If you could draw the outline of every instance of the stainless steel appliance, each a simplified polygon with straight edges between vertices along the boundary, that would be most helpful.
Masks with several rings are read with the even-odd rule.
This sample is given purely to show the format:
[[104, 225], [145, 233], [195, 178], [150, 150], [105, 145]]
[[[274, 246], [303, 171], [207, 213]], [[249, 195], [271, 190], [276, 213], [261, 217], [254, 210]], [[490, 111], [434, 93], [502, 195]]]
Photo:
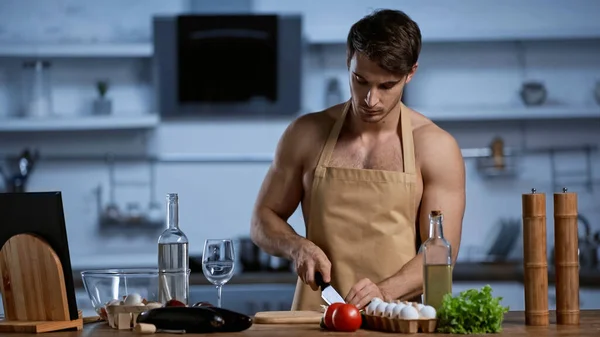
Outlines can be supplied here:
[[198, 14], [158, 16], [153, 19], [155, 87], [160, 111], [162, 117], [211, 115], [210, 117], [294, 115], [300, 111], [301, 89], [302, 27], [301, 16], [276, 15], [228, 14], [220, 15]]

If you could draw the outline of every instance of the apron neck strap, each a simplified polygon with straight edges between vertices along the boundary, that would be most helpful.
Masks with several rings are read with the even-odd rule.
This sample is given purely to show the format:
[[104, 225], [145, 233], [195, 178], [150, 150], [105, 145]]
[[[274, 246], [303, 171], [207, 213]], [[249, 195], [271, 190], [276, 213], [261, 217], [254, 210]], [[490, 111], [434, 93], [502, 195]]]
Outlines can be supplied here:
[[323, 149], [322, 153], [317, 166], [319, 168], [324, 167], [328, 163], [333, 152], [335, 146], [337, 142], [338, 137], [347, 115], [350, 105], [351, 99], [345, 103], [341, 115], [334, 125], [331, 131]]
[[414, 145], [412, 125], [409, 111], [402, 110], [402, 102], [399, 102], [400, 106], [401, 136], [403, 148], [403, 158], [404, 172], [408, 174], [416, 174], [416, 164], [414, 150]]
[[[400, 108], [401, 136], [403, 147], [403, 157], [404, 173], [412, 174], [416, 173], [416, 168], [413, 137], [412, 127], [409, 113]], [[324, 168], [330, 159], [337, 141], [340, 132], [345, 120], [350, 107], [351, 99], [344, 106], [341, 115], [332, 128], [322, 152], [317, 165], [317, 169]]]

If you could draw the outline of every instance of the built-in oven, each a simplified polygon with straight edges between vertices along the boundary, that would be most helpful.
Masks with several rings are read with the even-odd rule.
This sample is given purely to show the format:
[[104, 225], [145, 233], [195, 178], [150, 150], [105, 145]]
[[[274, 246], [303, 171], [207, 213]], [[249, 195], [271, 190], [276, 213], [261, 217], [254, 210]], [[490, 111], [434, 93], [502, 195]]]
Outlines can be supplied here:
[[303, 46], [301, 16], [275, 15], [229, 14], [225, 15], [188, 14], [155, 17], [153, 21], [154, 43], [154, 72], [157, 103], [161, 116], [226, 116], [289, 115], [300, 112], [301, 90], [301, 70]]

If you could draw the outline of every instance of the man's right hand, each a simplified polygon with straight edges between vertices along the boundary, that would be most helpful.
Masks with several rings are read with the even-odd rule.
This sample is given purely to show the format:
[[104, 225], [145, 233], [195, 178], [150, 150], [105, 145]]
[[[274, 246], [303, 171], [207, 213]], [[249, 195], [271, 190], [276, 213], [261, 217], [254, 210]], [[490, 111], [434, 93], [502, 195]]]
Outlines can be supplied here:
[[331, 264], [325, 253], [316, 245], [310, 241], [306, 240], [294, 254], [293, 259], [297, 274], [304, 283], [309, 285], [313, 291], [320, 289], [315, 280], [315, 273], [320, 272], [325, 283], [331, 282], [330, 278], [331, 270]]

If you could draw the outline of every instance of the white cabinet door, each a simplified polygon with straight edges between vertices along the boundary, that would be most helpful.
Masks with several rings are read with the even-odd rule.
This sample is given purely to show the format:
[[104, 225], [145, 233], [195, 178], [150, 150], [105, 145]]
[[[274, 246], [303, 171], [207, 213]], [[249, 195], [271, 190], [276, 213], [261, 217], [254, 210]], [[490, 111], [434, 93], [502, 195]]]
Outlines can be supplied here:
[[[581, 288], [579, 292], [579, 304], [581, 310], [600, 309], [600, 288]], [[549, 289], [549, 310], [556, 310], [556, 296], [555, 287], [551, 286]]]
[[[222, 296], [222, 306], [228, 309], [249, 315], [253, 315], [257, 312], [262, 311], [276, 311], [280, 310], [285, 311], [291, 309], [295, 288], [295, 284], [259, 284], [237, 285], [226, 285], [223, 287]], [[194, 286], [190, 288], [190, 300], [191, 304], [201, 301], [210, 303], [216, 306], [217, 300], [217, 291], [215, 287], [206, 285]]]
[[303, 1], [253, 0], [253, 11], [260, 13], [290, 13], [303, 15], [304, 34], [312, 43], [343, 43], [352, 24], [363, 16], [378, 8], [402, 9], [420, 25], [424, 41], [487, 40], [541, 39], [549, 38], [600, 37], [600, 20], [597, 20], [597, 13], [600, 13], [600, 1], [573, 0], [563, 3], [550, 3], [546, 0], [514, 0], [492, 1], [468, 0], [385, 0]]
[[508, 306], [510, 311], [515, 311], [524, 310], [524, 289], [522, 284], [518, 282], [453, 282], [453, 295], [455, 296], [464, 290], [473, 289], [480, 289], [488, 283], [492, 289], [492, 297], [502, 297], [501, 305]]

